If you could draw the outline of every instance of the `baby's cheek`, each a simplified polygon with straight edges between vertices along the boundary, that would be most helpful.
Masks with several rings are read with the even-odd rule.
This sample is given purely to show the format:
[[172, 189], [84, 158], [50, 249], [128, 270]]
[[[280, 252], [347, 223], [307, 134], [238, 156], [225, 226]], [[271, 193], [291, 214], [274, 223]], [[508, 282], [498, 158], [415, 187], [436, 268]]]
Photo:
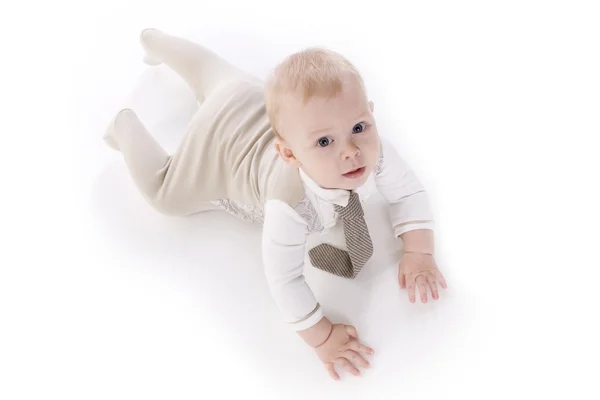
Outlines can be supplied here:
[[363, 152], [364, 152], [368, 153], [370, 157], [372, 157], [377, 154], [379, 147], [379, 142], [376, 136], [373, 136], [369, 137], [365, 137], [360, 140], [359, 145], [363, 150]]
[[378, 140], [378, 136], [374, 131], [370, 130], [360, 134], [358, 134], [356, 138], [357, 142], [369, 145], [375, 144]]
[[326, 175], [331, 170], [334, 163], [333, 157], [329, 155], [324, 154], [315, 157], [311, 157], [309, 162], [311, 170], [321, 175]]

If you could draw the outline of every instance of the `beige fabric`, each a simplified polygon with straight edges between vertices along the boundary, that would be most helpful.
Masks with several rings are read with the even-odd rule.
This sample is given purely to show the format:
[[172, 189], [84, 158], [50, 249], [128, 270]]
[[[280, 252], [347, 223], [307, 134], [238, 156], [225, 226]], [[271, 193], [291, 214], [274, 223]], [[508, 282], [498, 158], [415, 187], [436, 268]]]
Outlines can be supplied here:
[[310, 250], [309, 254], [312, 264], [316, 267], [330, 273], [347, 278], [355, 278], [373, 254], [373, 247], [358, 194], [354, 192], [350, 196], [348, 204], [346, 207], [335, 205], [336, 211], [338, 212], [343, 223], [344, 231], [344, 235], [348, 251], [341, 250], [325, 243], [318, 245]]
[[150, 64], [164, 63], [180, 75], [192, 89], [200, 104], [177, 151], [169, 156], [153, 138], [132, 110], [120, 111], [106, 131], [105, 140], [110, 146], [121, 151], [134, 182], [146, 199], [160, 212], [171, 215], [187, 215], [216, 208], [216, 201], [225, 199], [261, 209], [266, 201], [277, 198], [295, 207], [304, 198], [304, 189], [297, 170], [281, 161], [273, 146], [274, 134], [267, 118], [261, 82], [231, 65], [206, 48], [192, 42], [151, 29], [142, 32], [141, 41]]

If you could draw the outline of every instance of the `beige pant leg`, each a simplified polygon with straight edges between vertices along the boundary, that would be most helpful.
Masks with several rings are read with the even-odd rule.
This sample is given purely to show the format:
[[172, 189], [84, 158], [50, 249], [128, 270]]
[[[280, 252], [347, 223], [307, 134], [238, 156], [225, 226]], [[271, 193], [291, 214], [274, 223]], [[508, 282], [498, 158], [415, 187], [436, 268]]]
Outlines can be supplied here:
[[145, 49], [148, 58], [152, 60], [152, 64], [164, 63], [179, 75], [191, 88], [199, 102], [203, 102], [213, 91], [235, 79], [247, 79], [251, 78], [248, 74], [237, 68], [209, 49], [186, 39], [167, 34], [156, 29], [149, 28], [142, 31], [140, 38], [141, 45]]
[[252, 131], [257, 123], [253, 121], [259, 105], [254, 99], [257, 88], [248, 83], [257, 80], [234, 67], [212, 52], [192, 42], [165, 34], [155, 29], [145, 29], [141, 35], [141, 42], [151, 58], [158, 62], [164, 62], [184, 79], [192, 89], [201, 104], [193, 119], [183, 140], [174, 154], [168, 154], [150, 134], [132, 110], [123, 110], [114, 118], [105, 134], [105, 140], [108, 145], [121, 152], [135, 184], [145, 198], [155, 209], [164, 214], [181, 216], [218, 208], [210, 201], [227, 198], [229, 194], [231, 176], [235, 174], [235, 161], [243, 158], [245, 140], [234, 140], [248, 129]]
[[129, 109], [124, 109], [117, 114], [108, 127], [104, 138], [110, 146], [121, 152], [133, 182], [144, 198], [155, 210], [163, 214], [173, 216], [183, 216], [205, 211], [219, 209], [216, 205], [212, 204], [209, 192], [203, 195], [201, 182], [192, 179], [194, 164], [201, 164], [202, 160], [194, 155], [189, 145], [183, 143], [174, 155], [169, 155], [150, 134], [134, 112]]

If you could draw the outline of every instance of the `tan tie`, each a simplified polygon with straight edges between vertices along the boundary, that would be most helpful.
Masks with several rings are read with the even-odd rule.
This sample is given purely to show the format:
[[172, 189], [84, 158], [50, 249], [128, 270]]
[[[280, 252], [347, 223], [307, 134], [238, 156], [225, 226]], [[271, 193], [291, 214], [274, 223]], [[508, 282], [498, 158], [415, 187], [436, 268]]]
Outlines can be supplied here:
[[336, 205], [334, 206], [343, 221], [345, 241], [348, 249], [348, 251], [341, 250], [328, 244], [321, 244], [311, 249], [309, 253], [312, 264], [316, 267], [330, 273], [343, 277], [352, 279], [358, 275], [365, 263], [369, 260], [373, 253], [373, 248], [372, 243], [366, 223], [364, 219], [364, 213], [357, 194], [352, 192], [347, 206], [343, 207]]

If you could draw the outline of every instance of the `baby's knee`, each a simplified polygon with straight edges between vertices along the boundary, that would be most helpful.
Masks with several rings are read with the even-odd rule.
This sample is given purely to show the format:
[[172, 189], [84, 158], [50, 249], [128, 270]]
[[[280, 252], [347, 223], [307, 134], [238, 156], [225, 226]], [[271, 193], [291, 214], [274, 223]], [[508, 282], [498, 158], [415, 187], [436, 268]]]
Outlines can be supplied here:
[[148, 202], [154, 210], [163, 215], [171, 217], [181, 217], [189, 215], [187, 208], [172, 196], [155, 194], [157, 195], [148, 198]]

